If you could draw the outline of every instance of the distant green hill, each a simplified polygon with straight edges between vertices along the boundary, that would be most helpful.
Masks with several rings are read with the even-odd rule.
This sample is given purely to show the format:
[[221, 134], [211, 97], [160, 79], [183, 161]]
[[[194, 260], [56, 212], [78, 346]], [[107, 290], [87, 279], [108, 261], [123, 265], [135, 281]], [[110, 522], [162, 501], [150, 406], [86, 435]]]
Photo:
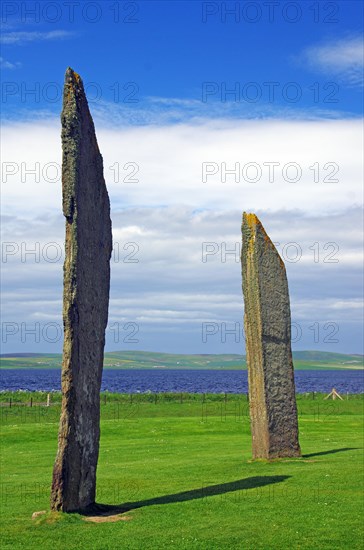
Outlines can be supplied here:
[[[132, 351], [105, 352], [104, 365], [105, 369], [139, 369], [143, 368], [170, 369], [246, 369], [246, 361], [245, 356], [236, 354], [205, 354], [195, 355], [173, 354], [154, 352]], [[350, 355], [327, 352], [313, 351], [297, 351], [293, 353], [295, 369], [313, 370], [320, 369], [358, 369], [363, 368], [363, 355]], [[5, 354], [0, 356], [0, 369], [41, 368], [61, 368], [62, 354], [32, 354], [20, 353], [18, 354]]]
[[358, 363], [359, 365], [363, 363], [363, 355], [349, 355], [337, 353], [329, 352], [325, 352], [319, 351], [313, 350], [315, 351], [297, 351], [293, 352], [294, 359], [298, 360], [309, 361], [323, 361], [321, 362], [330, 361], [328, 362], [334, 361], [340, 363], [345, 363], [349, 362]]

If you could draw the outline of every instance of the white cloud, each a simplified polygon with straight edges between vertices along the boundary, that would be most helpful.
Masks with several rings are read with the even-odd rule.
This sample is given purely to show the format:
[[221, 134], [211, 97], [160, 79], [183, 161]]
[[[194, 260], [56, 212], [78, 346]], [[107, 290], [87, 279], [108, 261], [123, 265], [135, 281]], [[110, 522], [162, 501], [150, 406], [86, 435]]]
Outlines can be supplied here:
[[12, 63], [6, 60], [2, 57], [0, 57], [0, 68], [4, 70], [5, 69], [9, 69], [11, 70], [16, 69], [21, 67], [21, 63], [19, 62]]
[[[255, 211], [285, 259], [290, 289], [293, 321], [305, 324], [300, 349], [313, 348], [311, 323], [336, 322], [340, 327], [340, 342], [333, 347], [320, 341], [318, 346], [329, 351], [361, 351], [360, 312], [358, 307], [361, 285], [362, 167], [361, 120], [287, 121], [283, 120], [217, 121], [198, 124], [113, 128], [97, 125], [98, 140], [104, 159], [105, 174], [111, 199], [114, 240], [120, 255], [112, 260], [110, 322], [124, 324], [131, 321], [140, 324], [138, 349], [213, 352], [242, 351], [244, 342], [223, 344], [218, 339], [209, 346], [201, 343], [201, 323], [208, 322], [242, 323], [243, 308], [239, 254], [241, 214], [243, 210]], [[2, 186], [3, 238], [5, 243], [15, 242], [15, 251], [3, 264], [3, 320], [30, 323], [61, 322], [62, 270], [63, 254], [55, 264], [44, 259], [47, 243], [55, 243], [63, 251], [64, 221], [61, 211], [61, 181], [50, 181], [55, 176], [50, 163], [61, 164], [60, 122], [52, 121], [5, 124], [2, 130], [2, 169], [9, 172]], [[302, 168], [302, 179], [296, 183], [284, 181], [281, 168], [275, 181], [269, 183], [266, 170], [259, 182], [236, 181], [229, 175], [225, 184], [221, 180], [221, 163], [225, 161], [228, 168], [254, 161], [264, 168], [263, 162], [279, 162], [281, 167], [288, 162], [297, 162]], [[204, 161], [217, 163], [219, 173], [202, 182], [202, 165]], [[202, 242], [217, 243], [217, 252], [202, 262]], [[339, 165], [338, 182], [323, 181], [333, 170], [325, 167], [328, 162]], [[134, 169], [124, 165], [133, 162], [138, 164], [137, 182], [122, 181]], [[238, 252], [222, 261], [223, 246]], [[139, 263], [129, 263], [125, 257], [136, 250]], [[320, 168], [319, 182], [314, 182], [314, 163]], [[39, 262], [28, 252], [38, 247], [40, 251]], [[5, 351], [19, 351], [19, 347], [10, 341]], [[109, 349], [133, 347], [114, 343], [109, 341]], [[58, 351], [43, 342], [39, 351]], [[300, 261], [292, 262], [298, 246]], [[137, 248], [123, 248], [126, 243], [136, 243]], [[119, 166], [119, 183], [114, 177]], [[22, 246], [25, 259], [21, 261]]]
[[[118, 253], [112, 258], [109, 327], [116, 323], [122, 327], [129, 322], [136, 323], [139, 328], [140, 349], [178, 349], [186, 352], [194, 349], [199, 352], [211, 351], [201, 340], [203, 323], [226, 323], [227, 329], [243, 325], [243, 303], [241, 291], [240, 244], [241, 210], [197, 210], [175, 205], [168, 207], [138, 207], [112, 211], [114, 246]], [[291, 296], [292, 320], [300, 325], [304, 338], [298, 347], [307, 349], [313, 346], [313, 323], [319, 323], [322, 332], [321, 347], [333, 351], [343, 350], [360, 352], [360, 329], [362, 317], [360, 308], [361, 274], [363, 257], [361, 241], [362, 212], [360, 208], [352, 208], [341, 213], [325, 215], [305, 215], [297, 211], [282, 211], [258, 210], [258, 215], [285, 260]], [[36, 216], [29, 218], [5, 216], [3, 222], [3, 274], [3, 322], [25, 323], [31, 329], [37, 321], [42, 326], [56, 322], [61, 327], [64, 220], [62, 214]], [[224, 345], [217, 337], [209, 340], [216, 351], [243, 351], [243, 341], [236, 343], [229, 337]], [[333, 323], [340, 328], [340, 346], [322, 341], [331, 331], [327, 323]], [[136, 263], [129, 263], [126, 259], [131, 250], [123, 245], [133, 242], [137, 244]], [[203, 258], [203, 242], [216, 243], [215, 253]], [[57, 262], [53, 262], [55, 248], [48, 243], [55, 243], [61, 252]], [[165, 333], [173, 335], [174, 343], [165, 342]], [[9, 338], [9, 346], [20, 338], [20, 332], [13, 338]], [[43, 349], [50, 351], [54, 349], [41, 342]], [[328, 243], [336, 243], [335, 249], [325, 247]], [[294, 261], [298, 249], [300, 258]], [[15, 243], [15, 248], [9, 247], [8, 243]]]
[[0, 42], [4, 44], [19, 45], [31, 42], [54, 40], [65, 39], [72, 37], [74, 34], [73, 32], [61, 30], [55, 30], [47, 32], [29, 31], [19, 31], [9, 32], [3, 33], [0, 38]]
[[[194, 127], [206, 125], [210, 121], [214, 121], [215, 125], [241, 123], [245, 121], [301, 121], [346, 120], [358, 118], [355, 113], [337, 109], [323, 108], [316, 105], [312, 105], [308, 107], [295, 102], [290, 103], [278, 101], [269, 103], [268, 97], [256, 103], [249, 103], [244, 100], [240, 101], [222, 102], [218, 96], [209, 101], [187, 99], [152, 97], [138, 98], [136, 103], [106, 101], [102, 96], [101, 88], [98, 89], [99, 96], [88, 97], [89, 104], [96, 126], [117, 130], [131, 126], [135, 128], [149, 126], [154, 127], [177, 126], [181, 124], [188, 124]], [[22, 107], [17, 104], [16, 108], [9, 105], [2, 118], [4, 122], [12, 123], [21, 122], [49, 122], [56, 115], [58, 124], [58, 114], [61, 108], [61, 95], [62, 83], [59, 82], [59, 99], [48, 106], [46, 102], [42, 108], [35, 104]], [[86, 91], [89, 85], [85, 82]]]
[[[212, 119], [216, 123], [230, 121], [234, 123], [239, 120], [289, 120], [296, 121], [300, 120], [311, 121], [326, 119], [339, 119], [353, 117], [352, 113], [327, 108], [323, 108], [313, 105], [308, 108], [295, 102], [291, 103], [282, 101], [269, 102], [267, 97], [263, 100], [256, 103], [250, 103], [243, 100], [239, 101], [230, 101], [222, 102], [218, 94], [214, 98], [205, 101], [190, 99], [147, 97], [139, 100], [133, 105], [126, 103], [115, 103], [101, 99], [89, 101], [95, 122], [105, 126], [112, 127], [116, 129], [127, 126], [140, 126], [153, 125], [157, 126], [174, 125], [185, 123], [201, 125]], [[17, 118], [20, 113], [16, 113]]]
[[362, 37], [353, 37], [350, 38], [313, 46], [305, 50], [302, 57], [304, 61], [308, 62], [310, 68], [321, 71], [339, 78], [347, 84], [352, 86], [363, 85], [364, 55], [364, 46]]
[[[104, 159], [105, 176], [114, 209], [136, 206], [185, 205], [201, 209], [216, 209], [277, 210], [283, 206], [289, 210], [297, 209], [307, 213], [337, 212], [356, 204], [362, 204], [362, 121], [356, 120], [286, 121], [282, 120], [260, 121], [223, 121], [219, 120], [198, 125], [182, 124], [159, 127], [152, 126], [115, 129], [97, 127], [98, 140]], [[3, 182], [3, 202], [8, 214], [32, 215], [35, 209], [40, 212], [58, 212], [61, 196], [60, 172], [61, 158], [60, 125], [58, 121], [6, 125], [2, 129], [2, 146], [3, 172], [8, 171], [7, 181]], [[228, 170], [238, 169], [237, 182], [231, 173], [222, 181], [224, 166]], [[276, 163], [273, 183], [269, 181], [269, 164]], [[218, 172], [203, 180], [203, 168]], [[58, 165], [58, 180], [52, 181], [57, 175], [52, 163]], [[36, 169], [39, 179], [27, 172]], [[261, 170], [260, 181], [252, 181]], [[296, 174], [300, 181], [292, 181]]]

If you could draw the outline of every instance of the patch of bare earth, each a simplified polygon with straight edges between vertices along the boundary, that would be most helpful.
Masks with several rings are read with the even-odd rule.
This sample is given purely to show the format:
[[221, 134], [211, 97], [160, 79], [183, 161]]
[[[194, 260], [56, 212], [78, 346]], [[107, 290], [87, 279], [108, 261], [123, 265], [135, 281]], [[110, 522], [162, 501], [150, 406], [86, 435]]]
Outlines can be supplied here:
[[103, 516], [102, 515], [96, 516], [87, 516], [83, 518], [86, 521], [96, 523], [111, 522], [124, 521], [128, 521], [133, 519], [131, 518], [133, 517], [120, 514], [115, 514], [117, 515], [113, 515]]

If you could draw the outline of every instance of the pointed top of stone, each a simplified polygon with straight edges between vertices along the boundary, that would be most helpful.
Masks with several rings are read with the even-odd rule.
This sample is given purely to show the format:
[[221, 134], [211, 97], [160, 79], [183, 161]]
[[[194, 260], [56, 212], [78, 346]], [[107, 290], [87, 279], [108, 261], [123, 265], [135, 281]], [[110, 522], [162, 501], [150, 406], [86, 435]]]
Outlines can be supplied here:
[[243, 214], [243, 220], [252, 225], [253, 225], [260, 221], [259, 220], [255, 213], [248, 213], [244, 211]]
[[79, 84], [83, 85], [82, 84], [82, 80], [79, 74], [74, 71], [71, 67], [68, 67], [65, 74], [65, 83], [67, 83], [71, 84], [75, 86]]
[[70, 67], [68, 67], [65, 74], [65, 78], [63, 94], [63, 107], [62, 116], [69, 119], [78, 118], [82, 112], [92, 121], [84, 88], [82, 79], [79, 74]]
[[[95, 128], [88, 104], [82, 80], [79, 74], [74, 71], [71, 67], [68, 67], [65, 74], [65, 79], [63, 93], [63, 106], [61, 115], [62, 131], [62, 144], [65, 156], [68, 160], [64, 164], [62, 172], [63, 190], [63, 211], [65, 216], [69, 218], [73, 216], [73, 195], [77, 194], [76, 187], [88, 188], [87, 182], [91, 181], [90, 177], [80, 178], [78, 174], [79, 170], [79, 163], [82, 162], [81, 155], [85, 149], [94, 154], [93, 160], [98, 159], [100, 165], [98, 182], [103, 180], [103, 174], [102, 159], [99, 149], [95, 132]], [[84, 144], [81, 148], [81, 140]]]
[[257, 230], [262, 231], [265, 237], [271, 242], [271, 241], [264, 228], [262, 224], [256, 214], [252, 213], [243, 212], [243, 226], [245, 223], [249, 229], [254, 231]]
[[256, 235], [259, 234], [263, 237], [265, 244], [275, 252], [279, 259], [282, 269], [286, 269], [283, 261], [278, 252], [274, 244], [271, 240], [264, 228], [261, 222], [255, 213], [251, 213], [243, 212], [242, 232], [245, 237], [250, 241], [251, 245], [251, 252], [253, 249], [253, 245], [256, 239]]

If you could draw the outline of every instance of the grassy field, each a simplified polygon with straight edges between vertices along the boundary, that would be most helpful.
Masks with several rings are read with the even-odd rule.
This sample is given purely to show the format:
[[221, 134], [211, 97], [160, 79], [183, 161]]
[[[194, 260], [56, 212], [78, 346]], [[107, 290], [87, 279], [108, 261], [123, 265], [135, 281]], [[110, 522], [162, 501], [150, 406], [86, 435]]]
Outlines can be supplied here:
[[[122, 521], [94, 523], [77, 514], [47, 515], [31, 520], [32, 512], [48, 509], [51, 474], [56, 451], [59, 403], [50, 407], [17, 405], [1, 407], [1, 498], [2, 548], [57, 549], [199, 549], [357, 549], [362, 548], [363, 526], [361, 516], [363, 508], [362, 490], [363, 474], [363, 395], [350, 396], [344, 401], [323, 401], [323, 395], [298, 396], [300, 439], [303, 455], [301, 459], [270, 462], [252, 461], [247, 396], [197, 395], [108, 395], [106, 401], [102, 395], [101, 445], [98, 473], [97, 502], [122, 506]], [[30, 394], [24, 394], [24, 403], [29, 402]]]
[[[246, 363], [245, 356], [234, 354], [221, 354], [189, 355], [136, 351], [105, 352], [104, 361], [104, 368], [111, 369], [146, 369], [154, 368], [177, 369], [246, 369]], [[348, 355], [329, 352], [313, 351], [299, 351], [293, 352], [294, 368], [303, 370], [363, 368], [363, 357], [358, 355]], [[17, 355], [0, 357], [0, 369], [42, 368], [61, 368], [62, 354], [29, 354]]]

